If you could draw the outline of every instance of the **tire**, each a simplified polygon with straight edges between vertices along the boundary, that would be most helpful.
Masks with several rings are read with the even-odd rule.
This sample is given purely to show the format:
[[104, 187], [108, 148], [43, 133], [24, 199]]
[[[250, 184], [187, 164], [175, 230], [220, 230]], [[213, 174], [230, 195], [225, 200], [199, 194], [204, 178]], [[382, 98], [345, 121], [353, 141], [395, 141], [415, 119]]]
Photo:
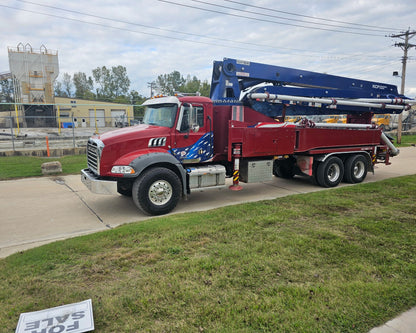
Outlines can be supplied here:
[[132, 195], [132, 182], [122, 180], [118, 180], [117, 183], [117, 192], [122, 195], [124, 196], [131, 197]]
[[320, 185], [318, 182], [317, 175], [317, 171], [318, 167], [322, 163], [316, 160], [314, 160], [313, 165], [312, 182], [315, 185], [321, 186]]
[[143, 212], [149, 215], [158, 215], [167, 214], [175, 208], [181, 196], [181, 182], [175, 172], [169, 169], [161, 167], [146, 170], [133, 184], [132, 193], [133, 200], [136, 206]]
[[344, 166], [342, 160], [336, 156], [332, 156], [323, 162], [318, 165], [317, 169], [316, 180], [319, 185], [323, 187], [336, 187], [340, 183], [343, 178], [344, 172]]
[[362, 182], [365, 178], [367, 174], [368, 162], [365, 156], [357, 154], [358, 155], [353, 155], [348, 158], [345, 162], [345, 167], [344, 180], [349, 183], [358, 183]]
[[295, 163], [293, 159], [291, 158], [287, 158], [289, 159], [279, 160], [275, 160], [273, 164], [273, 174], [277, 177], [279, 177], [289, 179], [293, 178], [295, 174], [295, 170], [294, 169]]

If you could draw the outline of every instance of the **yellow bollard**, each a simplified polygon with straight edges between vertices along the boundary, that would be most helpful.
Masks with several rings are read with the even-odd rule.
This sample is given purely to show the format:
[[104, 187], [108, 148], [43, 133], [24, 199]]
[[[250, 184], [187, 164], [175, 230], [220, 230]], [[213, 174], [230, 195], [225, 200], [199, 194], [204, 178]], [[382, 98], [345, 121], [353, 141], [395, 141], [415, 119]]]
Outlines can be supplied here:
[[15, 135], [18, 136], [16, 135], [20, 134], [20, 128], [19, 124], [18, 113], [17, 104], [15, 104], [16, 121], [17, 125], [17, 131]]

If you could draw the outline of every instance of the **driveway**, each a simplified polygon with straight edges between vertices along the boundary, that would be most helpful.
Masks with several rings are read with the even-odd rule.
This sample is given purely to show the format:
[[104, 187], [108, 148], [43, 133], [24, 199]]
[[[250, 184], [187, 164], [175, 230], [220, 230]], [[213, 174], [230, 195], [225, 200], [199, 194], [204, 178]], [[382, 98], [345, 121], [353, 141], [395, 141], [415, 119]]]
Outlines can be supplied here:
[[[139, 212], [129, 197], [98, 195], [89, 192], [87, 188], [81, 183], [80, 175], [69, 175], [71, 176], [32, 178], [0, 182], [0, 258], [5, 257], [13, 253], [58, 240], [114, 228], [122, 224], [144, 220], [150, 218]], [[238, 192], [231, 191], [227, 188], [194, 192], [190, 195], [188, 201], [181, 201], [172, 214], [184, 212], [201, 211], [219, 207], [241, 203], [275, 198], [295, 194], [324, 190], [323, 188], [313, 185], [308, 178], [296, 177], [292, 180], [276, 178], [269, 182], [254, 184], [240, 184], [245, 188]], [[368, 174], [365, 182], [371, 182], [404, 175], [416, 174], [416, 147], [402, 148], [400, 155], [391, 159], [392, 165], [376, 165], [375, 174]], [[344, 183], [339, 186], [349, 186]], [[228, 179], [229, 185], [232, 180]]]

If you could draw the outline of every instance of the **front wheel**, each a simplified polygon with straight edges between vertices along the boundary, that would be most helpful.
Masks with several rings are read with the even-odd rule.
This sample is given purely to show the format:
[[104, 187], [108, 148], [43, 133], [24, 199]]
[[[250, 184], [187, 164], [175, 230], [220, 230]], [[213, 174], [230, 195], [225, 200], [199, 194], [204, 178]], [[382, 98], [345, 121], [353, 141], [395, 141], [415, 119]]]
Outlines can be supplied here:
[[143, 174], [134, 182], [132, 190], [133, 201], [138, 208], [145, 213], [151, 215], [158, 215], [167, 214], [175, 208], [180, 198], [181, 192], [181, 183], [176, 173], [171, 170], [166, 168], [159, 167], [150, 169]]
[[325, 187], [335, 187], [340, 183], [343, 178], [344, 170], [344, 166], [342, 160], [336, 156], [332, 156], [323, 162], [318, 165], [316, 173], [316, 180], [319, 185]]

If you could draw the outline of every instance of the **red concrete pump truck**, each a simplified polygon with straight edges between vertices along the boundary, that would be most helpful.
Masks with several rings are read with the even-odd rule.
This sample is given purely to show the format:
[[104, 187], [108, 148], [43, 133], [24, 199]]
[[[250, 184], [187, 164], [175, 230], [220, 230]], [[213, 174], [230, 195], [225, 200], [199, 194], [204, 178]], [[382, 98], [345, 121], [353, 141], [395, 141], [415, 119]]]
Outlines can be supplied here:
[[[239, 181], [248, 183], [270, 181], [273, 175], [290, 179], [297, 174], [307, 175], [317, 184], [324, 187], [333, 187], [344, 181], [351, 183], [361, 183], [376, 163], [390, 164], [390, 158], [400, 153], [378, 126], [370, 122], [374, 113], [399, 113], [408, 108], [412, 101], [398, 94], [396, 86], [300, 70], [226, 58], [222, 61], [214, 61], [210, 98], [195, 96], [172, 96], [149, 99], [142, 104], [146, 107], [142, 124], [109, 132], [89, 138], [87, 149], [88, 168], [82, 171], [81, 180], [92, 192], [104, 194], [118, 193], [132, 197], [136, 206], [146, 214], [154, 215], [165, 214], [174, 209], [181, 197], [186, 197], [194, 190], [225, 187], [225, 177], [233, 177], [232, 189], [240, 189]], [[347, 124], [315, 123], [308, 118], [310, 115], [347, 114]], [[285, 116], [306, 115], [302, 121], [295, 123], [285, 122]]]

